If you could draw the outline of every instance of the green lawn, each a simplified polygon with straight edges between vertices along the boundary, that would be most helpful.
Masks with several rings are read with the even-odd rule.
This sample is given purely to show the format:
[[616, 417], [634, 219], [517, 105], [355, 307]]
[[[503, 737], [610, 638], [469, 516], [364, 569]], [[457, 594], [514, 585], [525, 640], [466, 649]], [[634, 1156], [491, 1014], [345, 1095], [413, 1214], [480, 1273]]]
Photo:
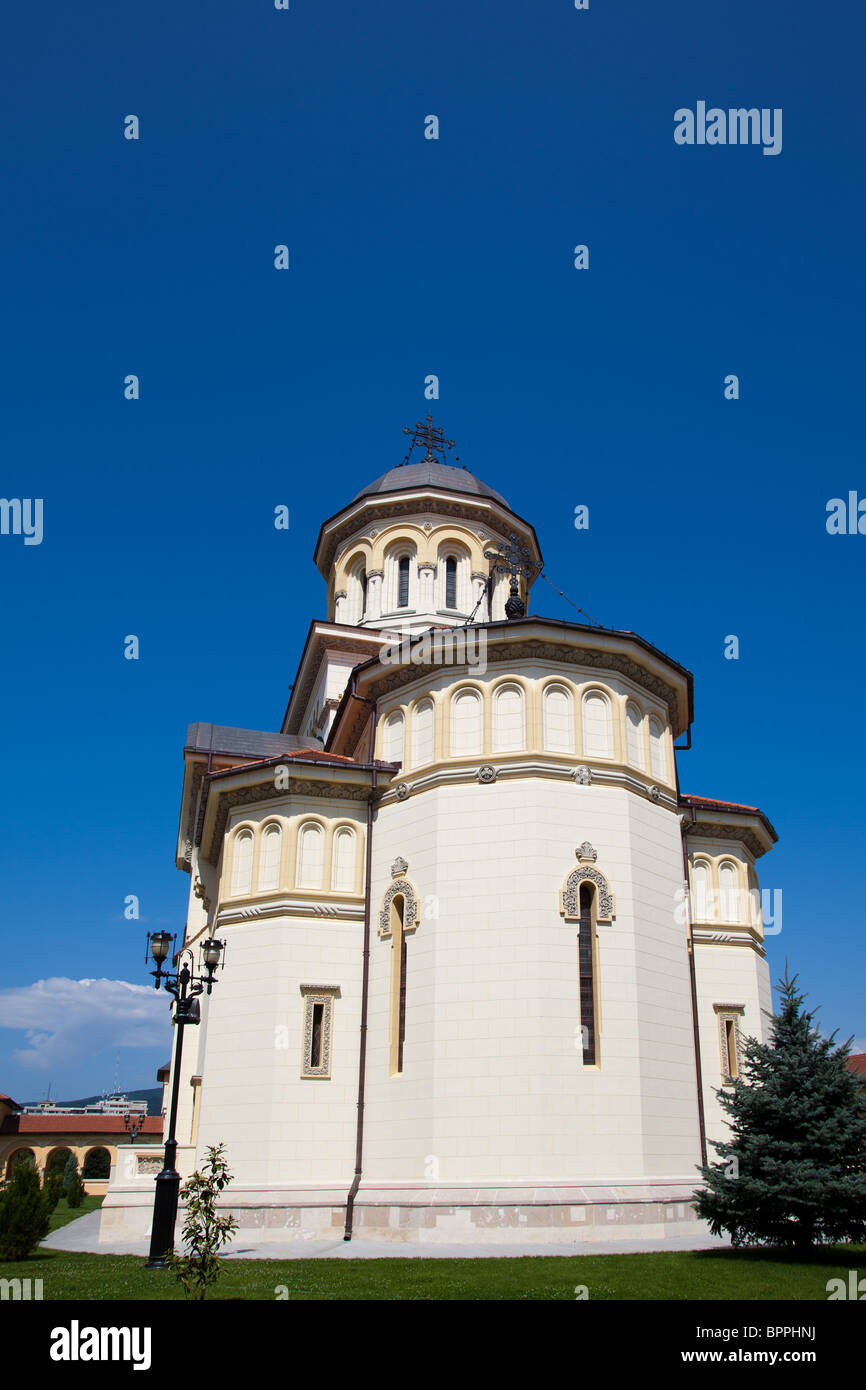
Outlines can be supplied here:
[[[463, 1259], [298, 1260], [294, 1261], [229, 1260], [210, 1299], [274, 1300], [277, 1286], [287, 1285], [289, 1300], [575, 1300], [577, 1284], [587, 1286], [589, 1300], [827, 1300], [826, 1281], [858, 1268], [866, 1274], [866, 1247], [842, 1246], [819, 1251], [808, 1262], [776, 1252], [722, 1250], [622, 1255]], [[145, 1270], [143, 1258], [68, 1253], [43, 1249], [23, 1263], [0, 1263], [0, 1278], [42, 1278], [44, 1300], [182, 1299], [182, 1291], [170, 1273]]]

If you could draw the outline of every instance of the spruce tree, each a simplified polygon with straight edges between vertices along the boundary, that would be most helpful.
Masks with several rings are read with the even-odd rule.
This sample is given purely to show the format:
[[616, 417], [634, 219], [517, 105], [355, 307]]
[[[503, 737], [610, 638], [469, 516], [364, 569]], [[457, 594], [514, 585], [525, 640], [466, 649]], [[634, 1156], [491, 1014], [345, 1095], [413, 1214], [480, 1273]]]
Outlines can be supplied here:
[[77, 1208], [81, 1206], [86, 1195], [86, 1189], [77, 1168], [71, 1178], [66, 1193], [67, 1204], [69, 1208]]
[[798, 976], [788, 979], [787, 964], [785, 978], [778, 983], [779, 1009], [773, 1016], [769, 1043], [745, 1040], [739, 1078], [716, 1094], [730, 1122], [730, 1139], [715, 1145], [720, 1161], [699, 1169], [707, 1186], [694, 1193], [695, 1208], [716, 1235], [729, 1232], [733, 1246], [759, 1244], [788, 1245], [803, 1253], [819, 1242], [866, 1241], [866, 1098], [857, 1077], [846, 1067], [851, 1041], [836, 1047], [835, 1034], [824, 1040], [812, 1023], [814, 1013], [803, 1009], [804, 996], [796, 990]]
[[79, 1170], [78, 1161], [75, 1155], [70, 1150], [63, 1172], [63, 1176], [62, 1180], [64, 1192], [68, 1194], [69, 1189], [74, 1179], [78, 1176]]

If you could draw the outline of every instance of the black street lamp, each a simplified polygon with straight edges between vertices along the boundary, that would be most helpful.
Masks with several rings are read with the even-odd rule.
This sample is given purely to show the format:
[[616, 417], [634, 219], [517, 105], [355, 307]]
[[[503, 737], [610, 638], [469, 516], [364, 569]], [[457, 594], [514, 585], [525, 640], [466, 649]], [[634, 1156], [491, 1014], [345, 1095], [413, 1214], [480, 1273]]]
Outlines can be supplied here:
[[150, 950], [157, 969], [150, 972], [155, 978], [155, 989], [162, 987], [176, 998], [173, 1021], [178, 1027], [168, 1133], [165, 1145], [164, 1168], [156, 1177], [151, 1242], [146, 1268], [161, 1269], [166, 1267], [166, 1253], [173, 1249], [180, 1182], [180, 1176], [175, 1167], [176, 1151], [176, 1122], [184, 1026], [200, 1024], [199, 995], [205, 991], [210, 995], [225, 943], [210, 937], [200, 944], [201, 962], [205, 972], [196, 977], [186, 957], [195, 965], [192, 948], [183, 949], [176, 960], [183, 963], [175, 975], [163, 971], [163, 965], [172, 951], [175, 938], [167, 932], [148, 934]]
[[124, 1125], [130, 1136], [131, 1142], [134, 1146], [135, 1139], [141, 1131], [140, 1117], [137, 1113], [127, 1113], [124, 1117]]

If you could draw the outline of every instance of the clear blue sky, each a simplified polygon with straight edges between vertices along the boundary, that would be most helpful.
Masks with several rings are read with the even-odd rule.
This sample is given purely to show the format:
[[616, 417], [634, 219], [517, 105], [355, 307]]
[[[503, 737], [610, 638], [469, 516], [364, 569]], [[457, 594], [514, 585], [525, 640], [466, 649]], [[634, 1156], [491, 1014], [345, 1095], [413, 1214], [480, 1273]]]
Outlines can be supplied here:
[[[779, 830], [780, 844], [759, 866], [764, 887], [783, 891], [783, 931], [768, 943], [773, 978], [789, 958], [825, 1027], [866, 1040], [862, 914], [863, 583], [866, 537], [826, 534], [827, 499], [866, 489], [862, 439], [864, 20], [860, 6], [764, 0], [715, 7], [594, 0], [584, 13], [565, 0], [319, 2], [130, 6], [49, 2], [6, 14], [2, 57], [2, 496], [44, 498], [43, 544], [0, 535], [3, 606], [0, 1088], [19, 1099], [93, 1092], [112, 1082], [117, 1049], [125, 1086], [151, 1085], [170, 1047], [166, 1007], [119, 985], [35, 984], [90, 979], [145, 985], [144, 930], [183, 927], [188, 880], [173, 867], [186, 725], [195, 720], [277, 729], [310, 617], [324, 615], [324, 586], [311, 561], [318, 524], [406, 452], [401, 428], [425, 414], [424, 376], [441, 378], [436, 414], [466, 464], [536, 524], [550, 578], [601, 623], [636, 630], [696, 673], [694, 749], [679, 758], [683, 790], [761, 805]], [[697, 104], [783, 108], [783, 151], [674, 144], [674, 111]], [[540, 582], [535, 610], [568, 619], [574, 612]], [[140, 636], [141, 660], [123, 660], [123, 636]], [[141, 400], [123, 400], [126, 374], [141, 376]], [[142, 921], [123, 920], [126, 895], [140, 896]], [[273, 530], [273, 507], [290, 506], [291, 530]], [[590, 246], [589, 272], [572, 268], [575, 244]], [[575, 504], [590, 506], [590, 531], [573, 529]], [[276, 244], [290, 246], [291, 270], [273, 269]], [[740, 636], [740, 660], [723, 659], [725, 635]], [[739, 375], [741, 399], [724, 400], [723, 378]], [[439, 115], [440, 140], [424, 140], [425, 115]], [[126, 115], [140, 117], [140, 140], [122, 138]]]

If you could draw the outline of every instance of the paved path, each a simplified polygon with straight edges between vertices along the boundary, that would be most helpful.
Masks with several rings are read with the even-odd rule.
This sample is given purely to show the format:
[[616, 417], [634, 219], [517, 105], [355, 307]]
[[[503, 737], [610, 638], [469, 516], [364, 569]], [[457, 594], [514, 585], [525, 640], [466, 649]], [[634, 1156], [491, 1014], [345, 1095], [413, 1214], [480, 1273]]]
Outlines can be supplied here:
[[[526, 1256], [569, 1256], [655, 1252], [725, 1248], [730, 1242], [708, 1235], [704, 1237], [681, 1237], [660, 1241], [617, 1241], [542, 1245], [516, 1241], [497, 1245], [431, 1244], [361, 1240], [343, 1241], [309, 1240], [305, 1241], [254, 1243], [248, 1237], [232, 1243], [226, 1250], [226, 1258], [287, 1260], [300, 1259], [452, 1258], [502, 1258]], [[98, 1240], [100, 1212], [94, 1211], [72, 1221], [45, 1239], [41, 1245], [57, 1250], [103, 1254], [147, 1256], [149, 1242], [145, 1240], [130, 1243], [112, 1242], [100, 1244]]]

